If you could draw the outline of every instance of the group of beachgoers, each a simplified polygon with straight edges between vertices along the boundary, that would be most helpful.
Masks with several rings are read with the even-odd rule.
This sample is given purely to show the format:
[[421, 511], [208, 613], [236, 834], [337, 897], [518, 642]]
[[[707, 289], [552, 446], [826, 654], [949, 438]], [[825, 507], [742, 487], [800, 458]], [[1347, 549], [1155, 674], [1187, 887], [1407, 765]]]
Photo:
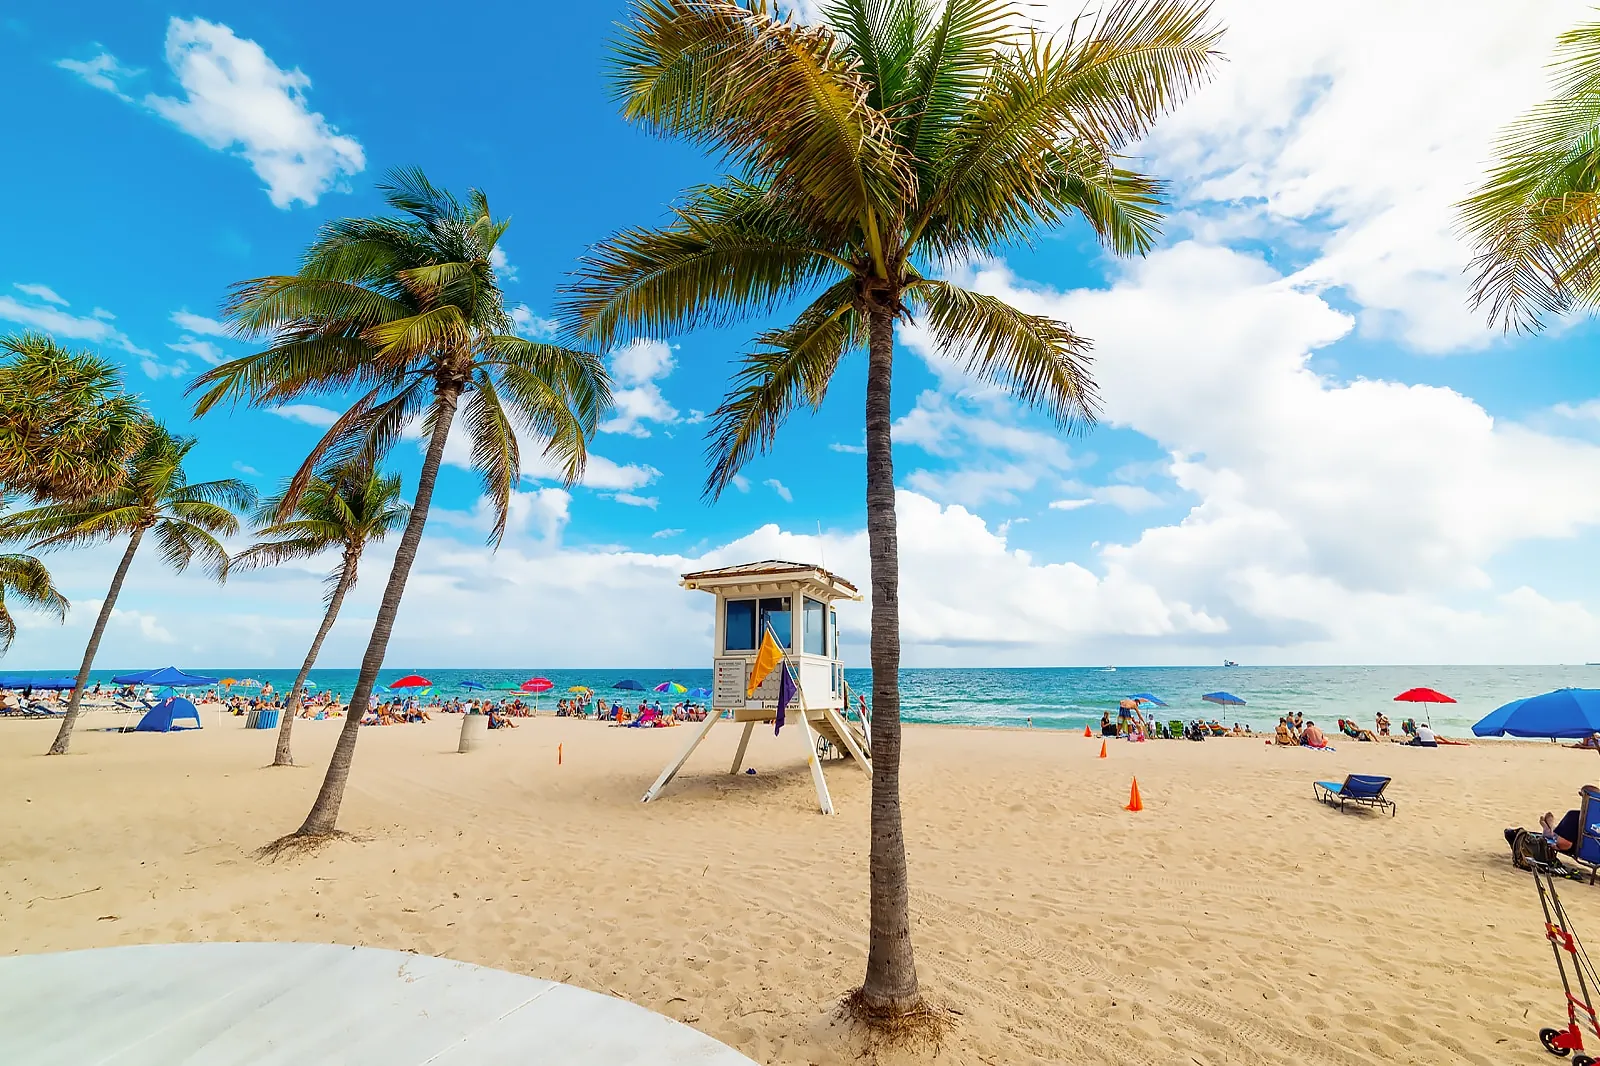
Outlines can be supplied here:
[[668, 709], [664, 708], [660, 700], [641, 700], [632, 711], [619, 701], [609, 701], [603, 698], [592, 700], [594, 710], [590, 711], [590, 702], [574, 698], [560, 700], [556, 713], [559, 717], [591, 718], [629, 727], [668, 727], [687, 722], [703, 722], [708, 713], [704, 707], [694, 703], [680, 702]]
[[1209, 737], [1244, 736], [1254, 735], [1250, 727], [1236, 722], [1230, 728], [1215, 720], [1196, 720], [1186, 723], [1178, 721], [1164, 722], [1145, 719], [1136, 700], [1122, 700], [1117, 719], [1113, 720], [1109, 711], [1103, 713], [1099, 731], [1103, 737], [1126, 739], [1137, 742], [1149, 739], [1178, 739], [1203, 740]]
[[[1367, 729], [1351, 719], [1338, 719], [1337, 726], [1342, 735], [1358, 742], [1395, 742], [1420, 747], [1437, 747], [1441, 744], [1458, 743], [1439, 738], [1428, 723], [1418, 723], [1409, 717], [1401, 723], [1403, 739], [1393, 736], [1391, 720], [1380, 711], [1375, 716], [1375, 729]], [[1301, 711], [1280, 718], [1275, 731], [1275, 743], [1280, 746], [1306, 747], [1318, 750], [1333, 750], [1327, 734], [1313, 721], [1307, 721]]]

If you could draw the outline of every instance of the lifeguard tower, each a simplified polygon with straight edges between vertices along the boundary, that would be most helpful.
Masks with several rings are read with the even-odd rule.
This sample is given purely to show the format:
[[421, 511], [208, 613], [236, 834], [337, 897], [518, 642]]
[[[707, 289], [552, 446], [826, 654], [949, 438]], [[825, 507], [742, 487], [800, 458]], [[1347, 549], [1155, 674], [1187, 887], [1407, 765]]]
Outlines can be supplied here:
[[836, 602], [862, 600], [862, 594], [849, 582], [815, 565], [770, 560], [684, 574], [679, 582], [685, 589], [706, 591], [716, 596], [711, 710], [676, 759], [666, 767], [641, 800], [646, 803], [656, 798], [724, 715], [745, 725], [729, 773], [739, 774], [755, 726], [777, 722], [781, 668], [773, 670], [751, 696], [747, 695], [749, 678], [764, 635], [770, 629], [784, 652], [784, 663], [797, 682], [797, 694], [785, 712], [785, 726], [803, 739], [821, 812], [834, 813], [822, 768], [819, 747], [847, 755], [870, 774], [870, 721], [864, 713], [858, 723], [849, 720], [848, 691], [839, 654]]

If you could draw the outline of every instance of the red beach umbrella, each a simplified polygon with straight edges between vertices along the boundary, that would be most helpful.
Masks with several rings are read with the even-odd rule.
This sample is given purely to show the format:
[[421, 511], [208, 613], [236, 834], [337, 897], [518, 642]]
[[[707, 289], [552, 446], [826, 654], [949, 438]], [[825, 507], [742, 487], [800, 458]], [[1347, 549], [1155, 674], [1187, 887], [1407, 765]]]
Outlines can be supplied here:
[[413, 674], [401, 678], [387, 686], [391, 689], [406, 688], [422, 688], [429, 687], [433, 684], [429, 679]]
[[521, 691], [533, 693], [541, 693], [549, 691], [554, 687], [552, 682], [546, 678], [538, 677], [523, 682], [520, 687]]
[[1394, 697], [1394, 701], [1417, 703], [1457, 703], [1455, 699], [1436, 690], [1424, 687], [1410, 689]]

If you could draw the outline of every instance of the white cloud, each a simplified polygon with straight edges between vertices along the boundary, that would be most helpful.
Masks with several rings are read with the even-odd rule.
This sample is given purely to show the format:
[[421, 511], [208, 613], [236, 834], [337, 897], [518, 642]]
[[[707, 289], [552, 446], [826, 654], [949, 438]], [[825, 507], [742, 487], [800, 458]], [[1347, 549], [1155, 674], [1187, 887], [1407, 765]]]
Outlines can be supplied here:
[[519, 304], [512, 309], [511, 314], [516, 332], [522, 336], [537, 340], [548, 340], [554, 338], [559, 331], [559, 323], [552, 319], [548, 319], [538, 316], [525, 304]]
[[[905, 484], [936, 499], [975, 507], [991, 501], [1015, 502], [1018, 496], [1073, 465], [1068, 448], [1060, 436], [1020, 426], [1013, 410], [979, 414], [975, 399], [958, 386], [955, 394], [930, 390], [919, 395], [917, 405], [893, 425], [895, 446], [912, 446], [936, 457], [952, 461], [941, 469], [915, 469], [905, 477]], [[922, 335], [910, 331], [913, 347], [935, 360], [942, 358], [924, 349]], [[997, 400], [988, 397], [982, 404], [995, 408]], [[835, 450], [848, 451], [848, 446], [835, 446]]]
[[833, 442], [829, 444], [830, 450], [841, 453], [860, 455], [865, 455], [866, 451], [865, 445], [855, 445], [838, 442]]
[[748, 478], [743, 475], [735, 475], [729, 480], [734, 488], [741, 493], [749, 493], [751, 484]]
[[229, 328], [218, 321], [204, 316], [193, 314], [184, 309], [171, 313], [170, 320], [186, 333], [227, 338], [233, 336]]
[[[1394, 661], [1395, 648], [1427, 646], [1444, 661], [1458, 661], [1462, 653], [1400, 631], [1458, 616], [1441, 605], [1466, 599], [1484, 613], [1499, 602], [1488, 568], [1499, 553], [1526, 540], [1572, 537], [1600, 522], [1600, 447], [1494, 419], [1468, 397], [1447, 389], [1375, 380], [1334, 381], [1309, 370], [1310, 354], [1348, 334], [1353, 321], [1249, 254], [1187, 242], [1134, 264], [1110, 289], [1055, 293], [1018, 282], [1000, 265], [985, 267], [969, 280], [1027, 310], [1070, 320], [1096, 341], [1106, 420], [1152, 437], [1168, 452], [1175, 487], [1198, 501], [1179, 524], [1148, 529], [1130, 545], [1110, 545], [1100, 553], [1108, 571], [1119, 568], [1161, 592], [1163, 600], [1187, 602], [1228, 623], [1230, 647], [1296, 648], [1297, 661]], [[1085, 493], [1097, 501], [1133, 510], [1162, 501], [1139, 486], [1105, 486]]]
[[261, 476], [261, 472], [255, 468], [241, 461], [236, 460], [232, 464], [232, 468], [237, 472], [248, 476], [257, 477]]
[[[0, 294], [0, 321], [9, 321], [44, 331], [60, 338], [110, 345], [152, 361], [156, 359], [154, 353], [135, 345], [127, 335], [116, 329], [106, 319], [97, 315], [75, 316], [59, 308], [67, 303], [50, 290], [53, 302], [36, 304], [24, 303], [8, 295]], [[17, 285], [19, 289], [32, 295], [32, 286]]]
[[678, 536], [686, 531], [682, 528], [668, 528], [656, 531], [651, 534], [652, 539], [669, 539]]
[[1092, 498], [1073, 498], [1053, 501], [1048, 505], [1051, 510], [1073, 511], [1094, 505], [1097, 501]]
[[70, 306], [67, 301], [46, 285], [29, 283], [14, 283], [14, 288], [25, 294], [46, 302], [64, 307]]
[[611, 373], [617, 387], [613, 392], [615, 407], [613, 416], [599, 426], [601, 432], [646, 437], [651, 435], [644, 422], [669, 424], [678, 420], [678, 412], [661, 394], [657, 381], [670, 375], [675, 365], [672, 347], [661, 340], [640, 339], [616, 350], [610, 355]]
[[1099, 487], [1093, 490], [1094, 501], [1109, 505], [1129, 513], [1135, 513], [1163, 506], [1164, 502], [1159, 496], [1143, 486], [1119, 484]]
[[160, 380], [164, 378], [177, 378], [182, 377], [189, 373], [189, 365], [186, 361], [179, 359], [170, 364], [163, 363], [152, 357], [141, 359], [139, 366], [145, 375], [153, 380]]
[[502, 246], [497, 245], [491, 250], [490, 263], [499, 283], [503, 286], [507, 283], [517, 281], [517, 268], [510, 263], [507, 254]]
[[64, 59], [58, 60], [55, 65], [76, 74], [89, 85], [112, 93], [126, 101], [133, 102], [122, 90], [119, 82], [138, 75], [142, 71], [122, 67], [114, 57], [105, 51], [86, 61]]
[[646, 497], [627, 492], [617, 492], [609, 497], [620, 503], [631, 506], [647, 508], [653, 510], [659, 506], [659, 497]]
[[311, 404], [287, 404], [276, 408], [264, 408], [269, 412], [289, 420], [323, 428], [332, 426], [341, 415], [339, 411]]
[[777, 495], [785, 502], [792, 502], [793, 498], [792, 491], [779, 480], [775, 478], [763, 480], [763, 486], [772, 488]]
[[[1467, 310], [1464, 271], [1470, 252], [1453, 234], [1454, 205], [1481, 181], [1496, 132], [1548, 92], [1545, 67], [1558, 33], [1593, 16], [1582, 0], [1510, 5], [1499, 0], [1461, 0], [1448, 6], [1449, 18], [1435, 0], [1354, 0], [1339, 4], [1284, 3], [1279, 0], [1218, 0], [1213, 14], [1226, 27], [1217, 79], [1161, 123], [1140, 150], [1149, 169], [1176, 182], [1181, 200], [1199, 206], [1178, 220], [1207, 242], [1276, 236], [1302, 264], [1291, 280], [1310, 289], [1341, 288], [1358, 303], [1361, 332], [1394, 336], [1428, 352], [1488, 343], [1484, 318]], [[1077, 0], [1051, 0], [1056, 22], [1076, 17], [1083, 7]]]
[[[344, 179], [365, 169], [363, 147], [353, 138], [339, 133], [321, 114], [310, 110], [305, 99], [312, 82], [300, 69], [282, 70], [255, 41], [238, 37], [228, 26], [203, 20], [172, 17], [167, 26], [165, 61], [184, 92], [181, 98], [147, 93], [141, 104], [211, 148], [243, 156], [264, 182], [272, 204], [283, 209], [298, 201], [313, 206], [325, 191], [344, 188]], [[90, 84], [131, 101], [120, 83], [134, 72], [121, 67], [111, 55], [103, 53], [85, 64], [63, 59], [57, 64], [80, 75]]]
[[167, 344], [168, 349], [191, 354], [212, 365], [216, 365], [222, 362], [225, 357], [220, 348], [214, 343], [186, 335], [177, 342]]

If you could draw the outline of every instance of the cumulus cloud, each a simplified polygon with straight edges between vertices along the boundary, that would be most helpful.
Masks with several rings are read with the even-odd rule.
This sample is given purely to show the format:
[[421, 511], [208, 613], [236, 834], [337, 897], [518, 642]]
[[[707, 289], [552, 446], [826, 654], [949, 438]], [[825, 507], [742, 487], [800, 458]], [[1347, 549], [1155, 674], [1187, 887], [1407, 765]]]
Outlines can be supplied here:
[[[244, 157], [264, 184], [272, 204], [283, 209], [297, 202], [313, 206], [327, 191], [344, 188], [345, 180], [365, 168], [363, 147], [308, 107], [309, 77], [298, 69], [282, 70], [255, 41], [238, 37], [229, 26], [204, 20], [173, 17], [167, 25], [165, 61], [182, 90], [182, 96], [144, 95], [142, 105], [211, 148]], [[112, 55], [104, 53], [85, 63], [62, 59], [57, 65], [74, 72], [90, 84], [132, 101], [123, 84], [136, 72], [123, 68]]]
[[646, 437], [652, 435], [645, 422], [668, 424], [677, 420], [678, 412], [663, 396], [657, 382], [669, 375], [676, 366], [672, 347], [662, 340], [640, 339], [616, 350], [610, 357], [611, 373], [616, 386], [613, 392], [615, 407], [614, 414], [599, 427], [601, 432]]
[[781, 480], [774, 478], [763, 480], [763, 485], [770, 488], [785, 502], [793, 502], [793, 493]]
[[212, 365], [216, 365], [222, 362], [225, 357], [220, 348], [214, 343], [189, 336], [184, 336], [177, 342], [168, 343], [167, 347], [172, 350], [193, 355]]
[[191, 313], [186, 310], [172, 312], [170, 320], [186, 333], [227, 338], [232, 336], [231, 330], [217, 320]]
[[525, 337], [536, 340], [548, 340], [554, 338], [559, 331], [559, 323], [552, 319], [543, 318], [535, 313], [525, 304], [520, 304], [512, 308], [511, 315], [516, 332]]
[[321, 428], [331, 427], [341, 415], [339, 411], [313, 404], [287, 404], [278, 407], [266, 408], [267, 411], [286, 419]]
[[14, 283], [14, 288], [25, 294], [45, 302], [63, 307], [70, 306], [68, 302], [48, 286], [34, 283]]
[[[1558, 33], [1593, 16], [1584, 0], [1558, 0], [1534, 5], [1475, 0], [1452, 2], [1445, 20], [1433, 0], [1355, 0], [1337, 5], [1283, 3], [1279, 0], [1217, 0], [1213, 13], [1227, 28], [1217, 79], [1162, 123], [1139, 150], [1150, 170], [1175, 181], [1183, 209], [1178, 220], [1206, 241], [1275, 238], [1299, 249], [1291, 282], [1317, 291], [1338, 287], [1357, 303], [1361, 332], [1396, 337], [1427, 352], [1485, 344], [1493, 337], [1466, 305], [1464, 269], [1471, 253], [1453, 236], [1454, 205], [1480, 181], [1497, 131], [1547, 93], [1546, 65]], [[1082, 13], [1079, 0], [1053, 0], [1035, 16], [1060, 25]]]
[[134, 344], [128, 336], [111, 325], [112, 315], [99, 309], [86, 316], [74, 315], [62, 309], [70, 305], [46, 285], [16, 284], [15, 288], [40, 302], [25, 302], [0, 292], [0, 321], [8, 321], [49, 333], [57, 338], [109, 345], [156, 363], [156, 356], [151, 352]]

